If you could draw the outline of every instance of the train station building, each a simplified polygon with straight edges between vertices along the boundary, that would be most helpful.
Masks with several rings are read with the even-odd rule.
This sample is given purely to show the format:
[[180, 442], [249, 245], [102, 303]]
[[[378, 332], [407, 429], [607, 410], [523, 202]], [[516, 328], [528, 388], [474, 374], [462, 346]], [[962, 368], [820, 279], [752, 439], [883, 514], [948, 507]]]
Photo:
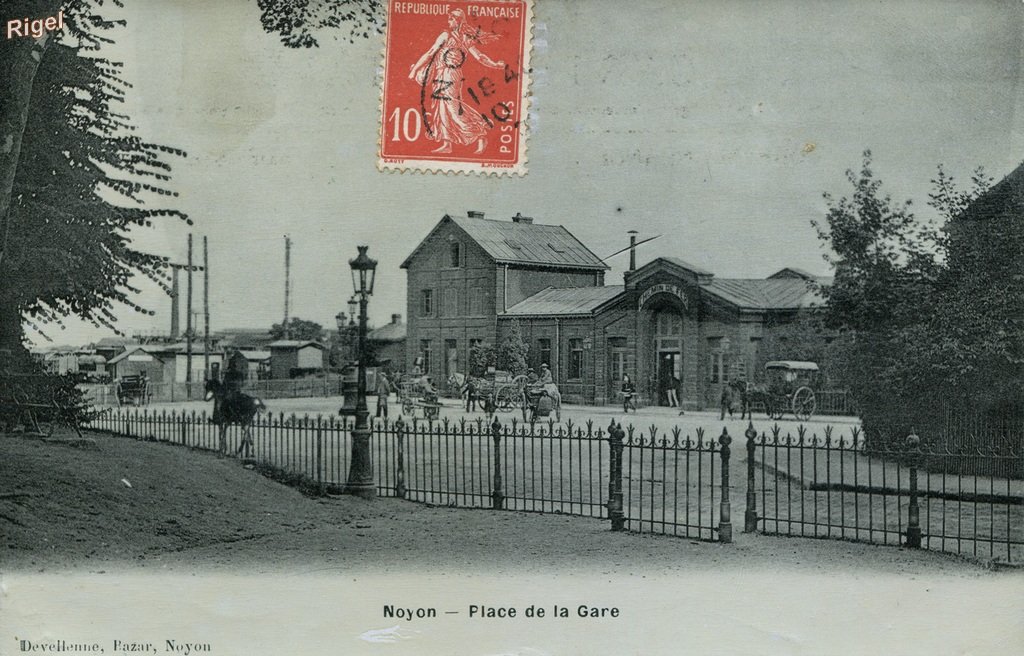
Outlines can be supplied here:
[[547, 362], [566, 402], [597, 404], [619, 403], [623, 374], [632, 377], [644, 405], [667, 405], [669, 388], [675, 388], [682, 407], [692, 409], [716, 406], [722, 388], [730, 379], [752, 377], [760, 340], [774, 327], [793, 320], [801, 311], [821, 305], [822, 299], [810, 283], [825, 281], [797, 269], [785, 268], [764, 279], [724, 279], [675, 257], [662, 256], [636, 268], [634, 248], [630, 249], [630, 265], [621, 284], [605, 284], [606, 264], [562, 226], [540, 224], [520, 215], [504, 220], [487, 219], [482, 212], [469, 212], [465, 217], [445, 215], [401, 265], [407, 272], [407, 309], [406, 370], [419, 356], [437, 380], [468, 371], [471, 351], [479, 343], [498, 344], [514, 321], [518, 321], [534, 369]]

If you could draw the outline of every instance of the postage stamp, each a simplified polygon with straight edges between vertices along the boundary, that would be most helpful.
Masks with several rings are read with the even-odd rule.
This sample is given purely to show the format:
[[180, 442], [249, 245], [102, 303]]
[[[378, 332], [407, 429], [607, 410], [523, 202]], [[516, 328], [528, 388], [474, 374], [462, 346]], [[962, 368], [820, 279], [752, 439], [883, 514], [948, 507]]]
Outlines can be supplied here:
[[401, 170], [522, 175], [526, 173], [526, 151], [532, 15], [532, 0], [389, 0], [387, 20], [378, 165], [381, 170]]

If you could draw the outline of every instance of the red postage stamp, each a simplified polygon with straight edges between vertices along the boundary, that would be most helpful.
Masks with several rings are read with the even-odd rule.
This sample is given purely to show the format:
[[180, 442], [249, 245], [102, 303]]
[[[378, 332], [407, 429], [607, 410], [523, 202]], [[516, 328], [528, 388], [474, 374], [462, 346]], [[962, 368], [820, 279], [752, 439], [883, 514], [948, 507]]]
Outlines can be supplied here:
[[410, 170], [445, 172], [472, 172], [523, 175], [526, 171], [526, 119], [528, 107], [530, 42], [532, 19], [532, 0], [390, 0], [388, 7], [378, 165], [382, 170]]

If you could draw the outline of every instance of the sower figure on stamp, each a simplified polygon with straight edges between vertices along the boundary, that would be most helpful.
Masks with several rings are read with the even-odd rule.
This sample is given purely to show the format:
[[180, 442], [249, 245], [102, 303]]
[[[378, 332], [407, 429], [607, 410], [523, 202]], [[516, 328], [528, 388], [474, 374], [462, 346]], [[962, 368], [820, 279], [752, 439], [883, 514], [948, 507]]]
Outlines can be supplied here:
[[453, 9], [448, 16], [449, 30], [442, 32], [431, 47], [410, 68], [409, 78], [421, 85], [421, 110], [427, 129], [427, 137], [442, 144], [432, 152], [439, 153], [452, 153], [453, 142], [464, 146], [477, 142], [476, 154], [482, 153], [486, 146], [487, 121], [477, 110], [463, 102], [464, 65], [469, 56], [488, 68], [504, 69], [504, 61], [494, 61], [478, 50], [478, 46], [499, 38], [497, 34], [483, 31], [468, 24], [463, 9]]

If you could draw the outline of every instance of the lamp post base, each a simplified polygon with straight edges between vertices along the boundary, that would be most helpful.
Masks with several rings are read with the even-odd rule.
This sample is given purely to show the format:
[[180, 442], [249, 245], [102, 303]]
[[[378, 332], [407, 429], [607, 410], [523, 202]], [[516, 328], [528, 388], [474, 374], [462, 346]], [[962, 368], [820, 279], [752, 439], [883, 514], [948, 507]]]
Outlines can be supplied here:
[[352, 458], [347, 480], [343, 488], [343, 493], [366, 498], [375, 498], [377, 493], [374, 481], [369, 441], [371, 431], [358, 425], [366, 423], [365, 416], [360, 417], [357, 410], [357, 427], [352, 432], [353, 441], [352, 446]]
[[357, 496], [363, 498], [375, 498], [377, 495], [376, 487], [372, 482], [364, 483], [355, 483], [347, 482], [342, 489], [342, 494]]

